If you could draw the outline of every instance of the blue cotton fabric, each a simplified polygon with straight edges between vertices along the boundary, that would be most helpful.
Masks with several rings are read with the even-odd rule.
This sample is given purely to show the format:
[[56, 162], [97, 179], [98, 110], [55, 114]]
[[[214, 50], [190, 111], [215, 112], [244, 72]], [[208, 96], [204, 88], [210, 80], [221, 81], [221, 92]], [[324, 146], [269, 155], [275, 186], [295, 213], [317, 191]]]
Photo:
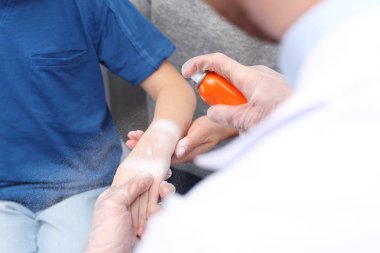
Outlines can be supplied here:
[[99, 63], [103, 64], [113, 72], [135, 85], [139, 84], [154, 72], [175, 48], [170, 41], [140, 15], [127, 0], [0, 0], [0, 199], [18, 202], [33, 211], [42, 210], [72, 195], [92, 189], [110, 184], [119, 162], [121, 151], [120, 140], [107, 108]]

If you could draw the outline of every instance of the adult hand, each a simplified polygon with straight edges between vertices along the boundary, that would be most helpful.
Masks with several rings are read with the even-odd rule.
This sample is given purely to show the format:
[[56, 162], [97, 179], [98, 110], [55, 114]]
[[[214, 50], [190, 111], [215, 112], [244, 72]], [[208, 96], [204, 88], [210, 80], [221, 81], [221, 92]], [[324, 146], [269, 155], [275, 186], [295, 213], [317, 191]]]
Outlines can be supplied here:
[[[195, 157], [208, 151], [215, 147], [216, 145], [224, 140], [232, 137], [238, 135], [237, 129], [232, 128], [228, 128], [221, 125], [213, 122], [206, 117], [207, 116], [202, 116], [194, 121], [190, 127], [188, 131], [186, 136], [180, 140], [177, 144], [175, 154], [172, 158], [171, 163], [173, 164], [184, 163], [193, 161]], [[127, 134], [129, 139], [126, 143], [129, 148], [133, 149], [136, 145], [139, 140], [142, 136], [144, 132], [140, 130], [132, 131]]]
[[230, 58], [220, 53], [215, 53], [196, 57], [191, 59], [184, 64], [182, 68], [182, 73], [184, 77], [188, 78], [198, 71], [210, 71], [215, 72], [227, 79], [241, 91], [249, 101], [247, 104], [237, 106], [217, 105], [210, 107], [206, 115], [212, 120], [223, 125], [236, 128], [240, 130], [245, 131], [257, 123], [266, 116], [282, 102], [290, 96], [291, 92], [290, 86], [283, 76], [270, 68], [263, 66], [253, 66], [251, 67], [242, 65]]
[[153, 175], [154, 181], [147, 192], [141, 195], [132, 206], [131, 210], [133, 223], [137, 235], [141, 236], [143, 233], [147, 219], [154, 211], [158, 201], [159, 195], [158, 191], [160, 183], [165, 180], [169, 171], [170, 161], [176, 145], [180, 136], [180, 131], [173, 122], [165, 120], [161, 120], [159, 121], [155, 121], [151, 124], [146, 132], [142, 135], [140, 140], [136, 146], [126, 158], [119, 166], [115, 175], [113, 183], [114, 186], [118, 186], [136, 175], [145, 171]]
[[[85, 253], [104, 253], [112, 252], [119, 253], [132, 252], [133, 249], [138, 239], [135, 234], [132, 224], [130, 209], [131, 204], [143, 193], [147, 191], [153, 182], [153, 177], [149, 174], [140, 174], [123, 184], [117, 187], [111, 187], [102, 193], [98, 198], [95, 205], [92, 229], [91, 229]], [[160, 185], [159, 193], [161, 198], [165, 198], [175, 192], [174, 186], [164, 181]]]

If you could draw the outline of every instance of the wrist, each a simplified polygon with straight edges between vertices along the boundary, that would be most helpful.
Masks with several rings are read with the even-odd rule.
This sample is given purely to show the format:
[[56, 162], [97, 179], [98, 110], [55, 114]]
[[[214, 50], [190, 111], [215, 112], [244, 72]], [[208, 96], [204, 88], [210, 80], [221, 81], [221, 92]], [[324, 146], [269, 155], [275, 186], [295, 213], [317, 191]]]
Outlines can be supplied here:
[[170, 136], [175, 139], [179, 139], [180, 138], [181, 130], [180, 128], [174, 121], [165, 119], [155, 119], [157, 120], [153, 120], [151, 124], [149, 126], [147, 131], [152, 131], [160, 135], [166, 135]]
[[163, 149], [167, 149], [174, 150], [176, 144], [179, 140], [181, 136], [181, 130], [177, 124], [173, 121], [164, 119], [157, 119], [159, 120], [154, 120], [150, 125], [146, 132], [146, 134], [150, 136], [155, 143], [155, 146], [157, 146]]

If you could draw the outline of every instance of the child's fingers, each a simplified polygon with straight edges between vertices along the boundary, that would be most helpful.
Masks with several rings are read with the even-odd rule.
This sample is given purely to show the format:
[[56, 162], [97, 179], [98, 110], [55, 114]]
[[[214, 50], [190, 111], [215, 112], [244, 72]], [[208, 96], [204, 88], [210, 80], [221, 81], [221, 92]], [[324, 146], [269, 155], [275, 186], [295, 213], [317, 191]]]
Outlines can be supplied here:
[[161, 181], [158, 181], [158, 180], [153, 183], [149, 190], [149, 197], [147, 214], [148, 218], [157, 210], [157, 205], [159, 198], [159, 187], [161, 183]]
[[128, 140], [126, 143], [127, 147], [131, 149], [132, 149], [136, 146], [138, 141], [136, 140]]
[[142, 136], [145, 133], [141, 130], [137, 130], [135, 131], [130, 131], [127, 136], [128, 136], [129, 139], [139, 140]]
[[142, 130], [137, 130], [135, 131], [130, 131], [127, 136], [128, 136], [129, 140], [126, 141], [126, 144], [128, 148], [133, 149], [137, 144], [140, 139], [144, 133]]
[[128, 139], [134, 139], [134, 140], [138, 138], [137, 135], [136, 131], [130, 131], [130, 133], [129, 131], [127, 135]]
[[140, 130], [136, 130], [136, 132], [139, 137], [140, 139], [144, 133], [144, 131]]
[[149, 196], [147, 191], [140, 196], [140, 198], [139, 215], [138, 220], [139, 226], [137, 231], [137, 235], [141, 237], [145, 229], [145, 227], [147, 220], [147, 214], [148, 202]]
[[140, 197], [135, 200], [135, 201], [132, 205], [130, 210], [132, 217], [132, 221], [134, 230], [136, 235], [138, 235], [139, 221], [139, 211], [140, 201]]

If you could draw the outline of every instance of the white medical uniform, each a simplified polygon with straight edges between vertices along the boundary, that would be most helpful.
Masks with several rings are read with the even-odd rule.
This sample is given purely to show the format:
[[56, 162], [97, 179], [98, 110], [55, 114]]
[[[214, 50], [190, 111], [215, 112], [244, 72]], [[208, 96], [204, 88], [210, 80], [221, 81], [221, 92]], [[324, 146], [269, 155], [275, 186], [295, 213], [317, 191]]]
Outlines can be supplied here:
[[380, 0], [330, 0], [321, 2], [300, 19], [287, 33], [281, 45], [280, 65], [283, 72], [295, 86], [295, 94], [261, 124], [222, 150], [204, 156], [198, 159], [199, 164], [222, 170], [208, 178], [186, 196], [182, 197], [177, 196], [168, 201], [164, 211], [152, 219], [144, 239], [137, 252], [218, 252], [292, 252], [332, 252], [380, 252], [380, 63]]

